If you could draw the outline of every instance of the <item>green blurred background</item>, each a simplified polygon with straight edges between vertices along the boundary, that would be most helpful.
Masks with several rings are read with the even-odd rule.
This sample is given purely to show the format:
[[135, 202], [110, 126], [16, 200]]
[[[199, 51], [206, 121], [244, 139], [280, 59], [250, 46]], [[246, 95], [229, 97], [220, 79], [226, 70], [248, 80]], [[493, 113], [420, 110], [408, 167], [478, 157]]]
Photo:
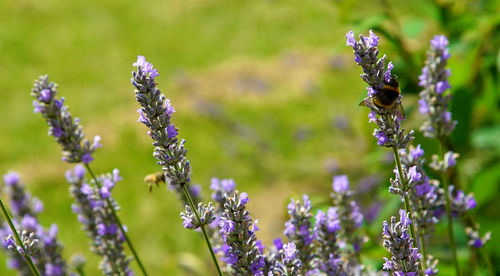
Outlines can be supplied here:
[[[59, 85], [59, 95], [65, 97], [73, 116], [79, 117], [88, 137], [100, 134], [104, 147], [95, 153], [94, 172], [106, 172], [118, 167], [124, 178], [112, 192], [120, 205], [122, 221], [128, 226], [129, 234], [151, 275], [209, 275], [213, 268], [202, 239], [197, 233], [183, 229], [179, 215], [181, 207], [174, 194], [163, 187], [149, 194], [143, 176], [159, 170], [152, 156], [151, 141], [144, 126], [137, 122], [137, 106], [130, 81], [132, 65], [138, 55], [144, 55], [161, 72], [156, 81], [175, 107], [174, 122], [186, 140], [193, 171], [192, 182], [202, 184], [205, 199], [209, 198], [210, 177], [233, 178], [239, 190], [249, 192], [251, 216], [259, 219], [259, 236], [268, 247], [282, 233], [288, 199], [308, 192], [316, 207], [326, 207], [333, 174], [348, 174], [369, 219], [362, 230], [372, 239], [365, 247], [364, 263], [381, 269], [382, 257], [388, 255], [380, 241], [381, 223], [397, 212], [400, 205], [396, 197], [387, 192], [393, 165], [390, 151], [376, 146], [372, 136], [373, 126], [367, 123], [367, 110], [358, 106], [366, 91], [351, 52], [345, 45], [345, 33], [353, 29], [356, 35], [372, 29], [381, 36], [379, 47], [393, 62], [403, 88], [404, 104], [409, 117], [404, 127], [417, 129], [424, 119], [415, 110], [419, 89], [416, 84], [430, 39], [436, 34], [446, 34], [450, 40], [450, 58], [453, 116], [459, 123], [449, 143], [461, 156], [454, 180], [464, 189], [475, 193], [479, 205], [474, 213], [484, 230], [494, 231], [487, 248], [494, 264], [500, 261], [500, 223], [499, 219], [500, 143], [499, 81], [500, 55], [500, 1], [415, 1], [403, 4], [398, 1], [261, 0], [77, 1], [1, 0], [0, 5], [0, 130], [0, 173], [15, 170], [21, 174], [29, 189], [45, 203], [45, 211], [39, 216], [43, 225], [58, 223], [60, 230], [59, 236], [65, 246], [64, 257], [80, 252], [88, 258], [87, 274], [96, 276], [98, 259], [88, 251], [88, 241], [70, 207], [71, 203], [63, 173], [72, 166], [61, 161], [60, 147], [47, 134], [47, 127], [38, 114], [33, 114], [30, 93], [32, 82], [38, 75], [47, 74]], [[484, 263], [477, 252], [468, 250], [463, 224], [456, 224], [460, 263], [467, 274], [482, 274]], [[442, 260], [439, 267], [444, 276], [452, 272], [444, 226], [440, 226], [430, 252]], [[428, 158], [437, 151], [437, 144], [417, 132], [415, 144], [423, 144]], [[5, 255], [0, 256], [0, 275], [12, 275], [5, 265]]]

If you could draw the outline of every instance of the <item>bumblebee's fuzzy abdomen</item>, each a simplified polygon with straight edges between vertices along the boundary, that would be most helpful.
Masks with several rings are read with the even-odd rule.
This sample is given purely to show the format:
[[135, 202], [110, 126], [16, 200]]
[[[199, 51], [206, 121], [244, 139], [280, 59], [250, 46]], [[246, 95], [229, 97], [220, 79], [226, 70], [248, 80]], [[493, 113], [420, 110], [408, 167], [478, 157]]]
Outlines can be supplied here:
[[395, 87], [386, 85], [381, 89], [379, 89], [375, 95], [374, 99], [375, 104], [382, 107], [387, 108], [391, 107], [396, 101], [399, 97], [400, 93], [399, 87]]

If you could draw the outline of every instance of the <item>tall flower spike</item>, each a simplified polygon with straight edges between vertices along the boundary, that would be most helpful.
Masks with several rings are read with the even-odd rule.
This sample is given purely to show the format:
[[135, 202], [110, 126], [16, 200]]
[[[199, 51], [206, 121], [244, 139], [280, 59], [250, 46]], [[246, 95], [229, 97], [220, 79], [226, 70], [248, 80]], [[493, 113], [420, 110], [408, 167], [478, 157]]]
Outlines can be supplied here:
[[311, 211], [312, 207], [308, 196], [304, 194], [302, 202], [298, 200], [296, 201], [292, 199], [288, 206], [288, 212], [290, 219], [285, 224], [284, 235], [297, 246], [298, 254], [302, 264], [302, 271], [307, 272], [314, 267], [312, 263], [313, 259], [314, 245], [312, 231], [312, 215]]
[[171, 122], [171, 117], [175, 109], [170, 105], [170, 100], [166, 98], [156, 86], [154, 78], [158, 74], [151, 70], [152, 65], [145, 60], [143, 56], [139, 56], [137, 62], [133, 64], [138, 68], [132, 74], [131, 84], [136, 88], [135, 93], [137, 102], [141, 105], [139, 121], [144, 124], [149, 128], [148, 134], [152, 137], [155, 148], [153, 156], [157, 159], [157, 163], [161, 166], [170, 185], [175, 186], [185, 185], [190, 183], [191, 168], [189, 162], [186, 158], [187, 151], [184, 147], [185, 140], [177, 140], [178, 130]]
[[63, 160], [70, 163], [77, 163], [82, 162], [86, 164], [90, 163], [93, 159], [92, 155], [96, 149], [102, 146], [99, 142], [101, 137], [95, 135], [93, 143], [86, 139], [79, 122], [78, 118], [73, 119], [67, 108], [64, 104], [64, 98], [56, 99], [57, 89], [57, 84], [48, 81], [48, 75], [38, 77], [35, 81], [31, 94], [36, 99], [32, 102], [35, 107], [35, 113], [40, 113], [47, 122], [49, 126], [49, 132], [63, 148]]
[[335, 175], [332, 184], [333, 191], [331, 194], [333, 205], [337, 207], [336, 212], [340, 221], [340, 225], [339, 234], [342, 239], [346, 241], [346, 243], [352, 245], [352, 249], [349, 250], [349, 255], [354, 256], [354, 258], [348, 258], [353, 262], [357, 259], [364, 241], [364, 237], [358, 234], [357, 231], [363, 224], [363, 216], [360, 211], [358, 206], [354, 200], [352, 200], [354, 194], [353, 191], [349, 190], [349, 183], [347, 175]]
[[405, 210], [400, 210], [400, 220], [396, 222], [396, 217], [391, 217], [391, 222], [390, 226], [385, 220], [383, 226], [384, 247], [391, 253], [391, 259], [384, 258], [385, 262], [382, 269], [393, 272], [396, 275], [411, 275], [410, 273], [416, 273], [412, 275], [418, 275], [419, 273], [419, 269], [420, 255], [417, 248], [412, 248], [412, 239], [408, 232], [409, 226], [412, 222], [409, 218]]
[[234, 274], [239, 275], [263, 275], [263, 270], [265, 263], [263, 252], [263, 248], [259, 246], [260, 242], [257, 239], [255, 232], [259, 230], [255, 223], [250, 216], [248, 210], [246, 210], [246, 205], [249, 200], [246, 193], [239, 194], [236, 190], [232, 196], [224, 195], [226, 200], [224, 213], [219, 222], [220, 229], [220, 233], [227, 246], [224, 248], [225, 252], [225, 262], [231, 265]]
[[338, 233], [341, 228], [341, 224], [335, 207], [330, 207], [327, 212], [327, 214], [320, 210], [317, 212], [314, 229], [314, 238], [316, 245], [316, 249], [315, 253], [316, 257], [314, 261], [316, 268], [327, 275], [340, 275], [344, 272], [344, 262], [340, 257], [340, 253], [338, 245]]
[[401, 121], [404, 120], [404, 112], [401, 107], [401, 97], [399, 91], [399, 85], [395, 76], [391, 76], [394, 65], [390, 62], [386, 65], [386, 55], [379, 59], [378, 58], [379, 51], [377, 47], [379, 39], [371, 30], [368, 38], [361, 35], [359, 41], [354, 40], [354, 35], [352, 31], [346, 35], [347, 41], [347, 45], [353, 48], [356, 63], [362, 67], [363, 71], [361, 77], [368, 85], [368, 95], [362, 103], [370, 108], [369, 121], [377, 124], [378, 128], [374, 130], [373, 136], [377, 139], [377, 144], [381, 146], [388, 147], [405, 148], [408, 142], [414, 139], [412, 129], [409, 134], [404, 135], [404, 129], [401, 129]]
[[97, 177], [99, 181], [104, 184], [99, 189], [95, 184], [86, 182], [84, 178], [84, 167], [78, 164], [73, 170], [66, 173], [67, 180], [70, 184], [70, 191], [76, 202], [72, 207], [73, 210], [78, 216], [79, 221], [83, 224], [83, 229], [87, 232], [87, 236], [92, 240], [91, 250], [102, 257], [99, 267], [105, 275], [131, 275], [132, 271], [130, 270], [129, 265], [131, 259], [125, 255], [123, 247], [124, 237], [118, 226], [111, 209], [119, 209], [118, 205], [113, 199], [111, 195], [111, 191], [115, 185], [121, 179], [116, 168], [112, 173]]
[[279, 251], [279, 258], [273, 268], [268, 274], [268, 276], [280, 276], [284, 275], [293, 276], [304, 275], [301, 272], [301, 262], [298, 257], [299, 253], [294, 243], [290, 242], [291, 243], [284, 244]]
[[422, 125], [421, 129], [426, 137], [442, 139], [450, 134], [458, 122], [451, 119], [451, 113], [447, 110], [451, 99], [451, 95], [445, 91], [451, 88], [447, 78], [451, 75], [450, 69], [446, 69], [447, 61], [450, 56], [448, 48], [448, 39], [443, 35], [436, 35], [430, 42], [430, 47], [427, 53], [427, 59], [423, 68], [422, 73], [419, 77], [419, 85], [424, 89], [420, 92], [419, 107], [420, 113], [425, 114], [429, 117], [429, 121], [427, 121]]
[[[20, 226], [21, 232], [32, 233], [24, 235], [26, 239], [36, 240], [36, 254], [32, 255], [35, 263], [43, 275], [66, 275], [66, 264], [62, 256], [62, 245], [57, 239], [57, 235], [58, 229], [55, 223], [47, 230], [40, 225], [37, 216], [43, 209], [43, 203], [37, 198], [33, 198], [29, 192], [25, 190], [25, 185], [21, 182], [18, 174], [13, 172], [4, 175], [5, 191], [10, 201], [13, 219], [19, 222]], [[29, 268], [25, 266], [22, 256], [18, 254], [14, 254], [9, 261], [9, 265], [12, 269], [16, 269], [23, 275], [31, 275]], [[6, 224], [2, 229], [2, 238], [6, 238], [12, 234], [8, 226]], [[30, 242], [25, 245], [32, 244]]]
[[417, 147], [410, 146], [409, 152], [405, 149], [399, 149], [403, 171], [408, 172], [408, 181], [410, 188], [410, 202], [414, 211], [414, 220], [419, 236], [423, 237], [433, 232], [434, 226], [438, 221], [438, 214], [441, 209], [444, 208], [444, 193], [443, 189], [439, 188], [439, 181], [429, 179], [423, 167], [425, 160], [423, 157], [424, 152], [419, 144]]
[[159, 75], [157, 71], [150, 63], [145, 60], [144, 56], [138, 56], [137, 62], [132, 65], [138, 70], [132, 72], [131, 82], [135, 89], [135, 94], [137, 102], [142, 106], [138, 111], [140, 114], [138, 121], [146, 125], [149, 129], [148, 133], [153, 140], [154, 150], [153, 156], [157, 159], [157, 164], [161, 166], [169, 186], [178, 191], [182, 190], [185, 198], [196, 221], [196, 225], [200, 227], [219, 275], [222, 275], [219, 265], [206, 230], [192, 198], [189, 189], [191, 182], [191, 169], [190, 164], [186, 157], [187, 151], [184, 147], [185, 140], [177, 140], [178, 130], [171, 122], [171, 117], [175, 109], [170, 105], [170, 100], [166, 98], [156, 86], [154, 78]]

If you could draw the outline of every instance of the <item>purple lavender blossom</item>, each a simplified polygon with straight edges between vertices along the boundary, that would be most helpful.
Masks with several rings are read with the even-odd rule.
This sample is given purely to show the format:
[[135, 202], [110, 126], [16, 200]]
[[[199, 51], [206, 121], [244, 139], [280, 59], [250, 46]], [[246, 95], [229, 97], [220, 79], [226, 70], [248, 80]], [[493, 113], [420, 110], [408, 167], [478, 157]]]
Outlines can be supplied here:
[[248, 201], [248, 197], [246, 193], [239, 194], [237, 190], [230, 196], [226, 194], [224, 196], [226, 201], [224, 213], [219, 222], [221, 236], [227, 245], [224, 249], [225, 256], [224, 261], [230, 265], [234, 273], [240, 275], [262, 275], [265, 264], [265, 259], [255, 234], [258, 229], [252, 220], [246, 207]]
[[448, 190], [451, 203], [451, 213], [453, 217], [463, 217], [466, 212], [473, 209], [477, 207], [477, 203], [472, 193], [466, 194], [461, 190], [455, 190], [455, 187], [452, 185], [450, 185]]
[[48, 81], [48, 76], [40, 76], [35, 82], [31, 94], [36, 99], [33, 103], [35, 107], [35, 113], [39, 112], [46, 121], [49, 126], [49, 134], [55, 137], [56, 141], [63, 147], [63, 160], [70, 163], [76, 163], [83, 162], [87, 164], [93, 160], [92, 155], [97, 148], [101, 146], [96, 140], [100, 140], [100, 137], [96, 136], [93, 143], [86, 139], [81, 127], [77, 118], [73, 119], [69, 112], [68, 107], [63, 105], [64, 98], [57, 100], [55, 97], [57, 93], [57, 84]]
[[207, 225], [211, 223], [216, 219], [215, 214], [215, 210], [211, 202], [207, 205], [200, 202], [197, 207], [197, 213], [200, 215], [199, 220], [193, 212], [190, 206], [188, 205], [185, 206], [185, 211], [181, 213], [181, 219], [183, 219], [183, 226], [187, 229], [197, 229], [203, 225]]
[[409, 218], [409, 214], [407, 214], [405, 210], [399, 210], [400, 218], [399, 222], [397, 222], [395, 216], [391, 217], [391, 222], [390, 226], [385, 220], [383, 224], [383, 231], [384, 245], [391, 254], [391, 258], [389, 259], [384, 257], [385, 262], [382, 269], [393, 272], [396, 275], [410, 275], [414, 272], [416, 276], [419, 272], [420, 253], [418, 253], [418, 248], [413, 248], [412, 246], [413, 240], [409, 233], [409, 227], [412, 222]]
[[135, 93], [136, 99], [141, 106], [140, 111], [140, 121], [146, 125], [149, 129], [148, 134], [152, 137], [155, 148], [153, 156], [157, 159], [157, 164], [162, 166], [165, 175], [165, 179], [169, 179], [169, 185], [176, 186], [189, 185], [191, 181], [191, 168], [189, 162], [186, 158], [187, 151], [184, 147], [185, 140], [177, 140], [178, 130], [171, 122], [172, 113], [176, 110], [170, 105], [170, 100], [166, 98], [156, 86], [154, 79], [158, 74], [151, 64], [145, 60], [144, 56], [138, 56], [137, 62], [133, 64], [138, 70], [132, 72], [131, 84], [136, 88]]
[[276, 276], [287, 275], [294, 276], [303, 275], [303, 271], [301, 269], [302, 265], [300, 260], [298, 257], [299, 253], [295, 244], [291, 242], [283, 245], [279, 252], [279, 258], [276, 262], [271, 270], [268, 274], [268, 276]]
[[327, 212], [327, 214], [320, 210], [317, 213], [314, 229], [315, 245], [315, 253], [316, 257], [314, 260], [314, 267], [327, 275], [341, 275], [346, 272], [345, 269], [346, 264], [344, 262], [341, 258], [338, 243], [338, 234], [341, 229], [341, 222], [338, 217], [337, 210], [335, 207], [330, 207]]
[[364, 99], [363, 104], [370, 108], [369, 121], [376, 123], [378, 127], [373, 134], [376, 139], [379, 146], [401, 148], [405, 148], [408, 142], [413, 141], [413, 130], [408, 134], [404, 135], [404, 129], [401, 129], [401, 122], [404, 118], [404, 114], [400, 111], [401, 99], [400, 95], [390, 107], [375, 104], [378, 91], [386, 84], [390, 82], [397, 82], [391, 74], [394, 67], [391, 61], [386, 65], [386, 55], [379, 59], [378, 58], [379, 51], [377, 47], [379, 39], [371, 30], [368, 38], [361, 35], [359, 41], [355, 40], [352, 31], [346, 35], [347, 41], [347, 46], [353, 47], [356, 63], [362, 67], [363, 73], [361, 77], [368, 85], [368, 96]]
[[284, 235], [288, 237], [289, 241], [293, 242], [297, 246], [299, 253], [299, 258], [301, 262], [303, 271], [307, 271], [312, 267], [312, 263], [311, 263], [313, 255], [312, 253], [314, 249], [312, 230], [312, 225], [311, 221], [312, 217], [311, 208], [312, 208], [311, 203], [307, 195], [303, 195], [303, 201], [296, 201], [292, 199], [287, 208], [290, 219], [285, 224], [285, 228]]
[[[349, 185], [347, 177], [341, 177], [343, 185], [348, 188], [346, 189], [338, 189], [331, 194], [331, 197], [340, 221], [341, 228], [339, 231], [339, 236], [343, 239], [345, 239], [348, 244], [352, 245], [352, 250], [349, 250], [348, 254], [352, 257], [351, 259], [356, 259], [360, 252], [364, 239], [362, 236], [357, 234], [357, 229], [362, 226], [364, 217], [360, 211], [359, 207], [352, 198], [354, 194], [352, 191], [348, 190]], [[334, 180], [339, 178], [334, 177]]]
[[[43, 203], [38, 199], [32, 197], [30, 193], [26, 190], [25, 185], [21, 182], [18, 173], [11, 172], [4, 175], [5, 191], [10, 201], [12, 213], [14, 221], [19, 222], [18, 228], [21, 233], [25, 233], [24, 236], [28, 241], [24, 244], [28, 251], [34, 251], [29, 254], [42, 275], [53, 276], [66, 275], [66, 263], [62, 256], [63, 247], [57, 239], [57, 225], [53, 224], [47, 231], [40, 224], [37, 216], [43, 209]], [[18, 270], [21, 275], [31, 275], [31, 272], [27, 266], [23, 265], [25, 262], [22, 256], [14, 252], [16, 254], [10, 254], [8, 262], [12, 269]], [[12, 233], [10, 229], [6, 224], [0, 230], [0, 236], [4, 241]], [[4, 248], [7, 249], [13, 244], [3, 243]], [[37, 243], [30, 248], [27, 246], [33, 242]]]
[[451, 98], [450, 94], [444, 93], [452, 87], [447, 80], [450, 75], [450, 70], [445, 68], [447, 64], [447, 60], [450, 56], [448, 50], [448, 40], [444, 35], [434, 36], [430, 43], [430, 48], [427, 54], [427, 59], [421, 75], [419, 77], [419, 84], [423, 89], [420, 93], [420, 112], [429, 116], [429, 120], [422, 125], [421, 129], [426, 137], [442, 139], [450, 134], [458, 122], [451, 120], [451, 113], [446, 114]]
[[[402, 149], [399, 152], [403, 173], [405, 174], [406, 182], [408, 185], [408, 190], [405, 192], [409, 194], [411, 208], [413, 211], [413, 216], [417, 231], [420, 235], [425, 236], [433, 232], [434, 226], [438, 221], [436, 210], [443, 208], [444, 204], [443, 198], [444, 194], [443, 190], [439, 188], [439, 182], [435, 180], [430, 180], [423, 168], [425, 162], [423, 150], [419, 144], [417, 147], [410, 146], [409, 151]], [[398, 186], [391, 187], [393, 191], [400, 191]], [[396, 185], [400, 185], [398, 181]]]
[[119, 208], [111, 195], [112, 190], [116, 184], [121, 178], [117, 169], [110, 173], [104, 175], [98, 176], [98, 181], [103, 184], [99, 188], [93, 180], [90, 184], [85, 180], [84, 176], [85, 168], [81, 165], [76, 165], [74, 169], [66, 172], [66, 177], [67, 181], [70, 185], [70, 192], [75, 201], [71, 208], [77, 215], [78, 219], [83, 225], [82, 229], [86, 232], [91, 241], [91, 251], [102, 257], [99, 267], [102, 272], [106, 275], [121, 275], [119, 274], [132, 275], [129, 265], [131, 259], [125, 255], [123, 245], [124, 239], [123, 234], [120, 230], [117, 222], [111, 208], [115, 209]]
[[480, 248], [484, 246], [490, 240], [491, 236], [491, 232], [487, 232], [483, 237], [480, 236], [479, 231], [479, 226], [475, 226], [476, 229], [469, 227], [466, 228], [466, 233], [469, 239], [468, 244], [468, 245], [476, 248]]

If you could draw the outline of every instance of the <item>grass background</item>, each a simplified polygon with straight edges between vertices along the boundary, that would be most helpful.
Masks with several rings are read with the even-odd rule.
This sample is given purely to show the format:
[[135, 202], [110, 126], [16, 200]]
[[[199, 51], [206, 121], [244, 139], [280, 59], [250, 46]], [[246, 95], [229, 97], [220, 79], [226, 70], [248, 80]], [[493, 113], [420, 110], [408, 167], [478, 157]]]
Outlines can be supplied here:
[[[160, 169], [153, 160], [151, 142], [144, 127], [137, 122], [137, 106], [130, 81], [132, 65], [138, 55], [144, 55], [161, 72], [156, 81], [175, 107], [174, 122], [187, 142], [188, 156], [193, 168], [192, 182], [202, 184], [205, 198], [209, 198], [208, 188], [211, 177], [234, 178], [239, 190], [249, 192], [249, 209], [263, 230], [257, 234], [267, 246], [282, 233], [288, 199], [308, 193], [318, 208], [328, 198], [333, 174], [347, 173], [355, 186], [358, 181], [366, 185], [357, 189], [360, 202], [367, 209], [381, 207], [380, 215], [364, 226], [364, 232], [374, 239], [367, 244], [365, 262], [379, 269], [387, 253], [380, 245], [381, 222], [397, 212], [398, 200], [386, 191], [392, 167], [390, 151], [375, 146], [366, 117], [367, 110], [357, 106], [366, 91], [345, 41], [345, 33], [352, 29], [357, 34], [373, 29], [381, 35], [380, 49], [396, 64], [395, 72], [400, 76], [408, 118], [405, 128], [418, 128], [424, 119], [414, 112], [419, 89], [415, 85], [430, 40], [434, 34], [443, 33], [450, 37], [454, 116], [460, 122], [450, 143], [461, 155], [457, 179], [467, 191], [474, 191], [479, 203], [476, 215], [484, 228], [493, 230], [493, 239], [488, 249], [494, 260], [499, 260], [498, 235], [500, 231], [496, 199], [500, 176], [499, 123], [499, 6], [497, 1], [423, 1], [404, 5], [394, 1], [388, 2], [264, 0], [250, 1], [197, 0], [139, 1], [22, 1], [4, 0], [0, 5], [0, 95], [0, 130], [0, 172], [18, 171], [30, 190], [46, 204], [40, 220], [46, 226], [56, 222], [60, 229], [59, 237], [65, 246], [64, 257], [80, 252], [88, 258], [87, 275], [98, 274], [96, 257], [88, 251], [88, 242], [70, 208], [71, 202], [63, 173], [72, 166], [61, 161], [60, 147], [47, 134], [47, 127], [38, 114], [33, 114], [30, 92], [32, 80], [41, 74], [49, 74], [51, 79], [59, 84], [59, 95], [64, 96], [73, 116], [79, 117], [87, 136], [101, 135], [103, 147], [94, 154], [93, 171], [106, 172], [119, 167], [124, 179], [112, 192], [120, 205], [122, 221], [128, 226], [129, 234], [151, 275], [205, 275], [213, 268], [200, 235], [182, 228], [179, 214], [181, 207], [174, 194], [162, 187], [149, 194], [143, 177]], [[456, 224], [459, 254], [462, 265], [472, 272], [481, 273], [483, 264], [476, 252], [468, 252], [463, 226]], [[442, 238], [446, 229], [440, 227], [431, 251], [441, 259], [440, 270], [444, 275], [452, 269], [446, 243]], [[427, 158], [437, 150], [436, 144], [417, 133], [416, 143], [425, 145]], [[11, 275], [4, 262], [0, 260], [0, 275]]]

